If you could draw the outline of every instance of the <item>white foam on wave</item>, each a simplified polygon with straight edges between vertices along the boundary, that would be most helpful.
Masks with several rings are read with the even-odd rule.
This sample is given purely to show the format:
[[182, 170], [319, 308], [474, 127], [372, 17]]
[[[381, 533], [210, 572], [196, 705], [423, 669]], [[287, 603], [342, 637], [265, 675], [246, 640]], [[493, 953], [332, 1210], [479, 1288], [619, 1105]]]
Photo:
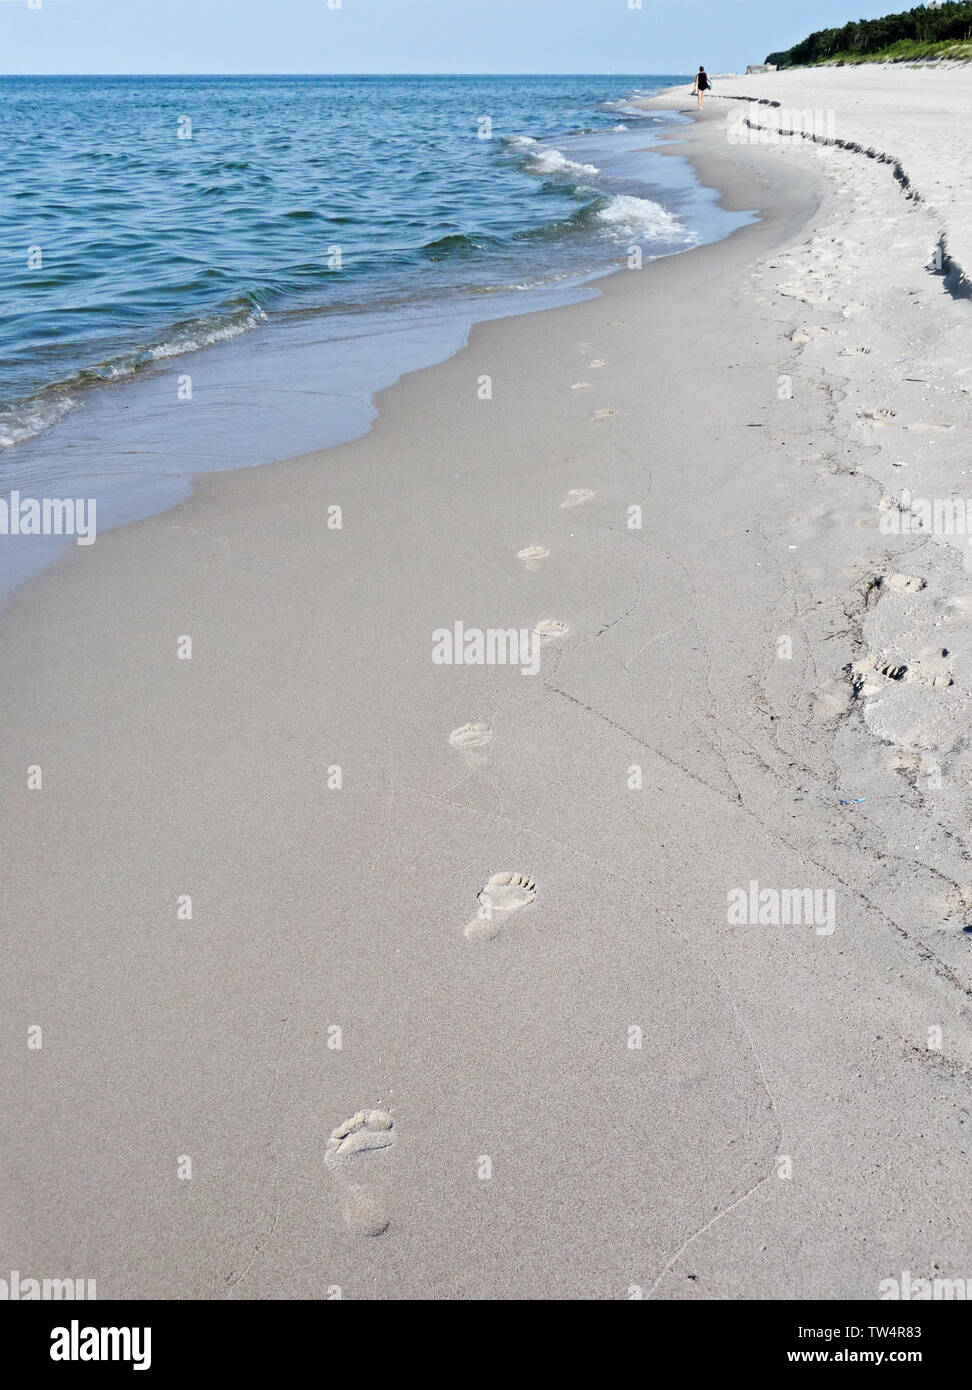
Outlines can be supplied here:
[[531, 172], [542, 174], [575, 176], [584, 175], [589, 177], [596, 176], [600, 171], [596, 165], [584, 164], [568, 159], [559, 149], [540, 149], [536, 154], [532, 155], [529, 164]]
[[175, 332], [171, 340], [165, 340], [133, 354], [128, 358], [119, 359], [117, 372], [112, 364], [111, 376], [126, 376], [146, 362], [166, 360], [172, 357], [194, 352], [247, 333], [267, 319], [262, 309], [255, 306], [242, 312], [236, 312], [224, 319], [203, 320], [185, 325]]
[[659, 113], [653, 112], [633, 104], [640, 96], [649, 94], [634, 93], [631, 97], [616, 101], [603, 103], [603, 109], [613, 111], [616, 115], [641, 120], [655, 120], [659, 119]]
[[0, 449], [6, 448], [42, 433], [57, 424], [77, 403], [68, 394], [53, 394], [45, 398], [36, 398], [19, 405], [0, 410]]
[[687, 245], [698, 241], [698, 234], [687, 229], [677, 216], [652, 200], [630, 195], [616, 195], [596, 213], [597, 220], [604, 224], [607, 233], [617, 240], [648, 237], [669, 240], [677, 240]]

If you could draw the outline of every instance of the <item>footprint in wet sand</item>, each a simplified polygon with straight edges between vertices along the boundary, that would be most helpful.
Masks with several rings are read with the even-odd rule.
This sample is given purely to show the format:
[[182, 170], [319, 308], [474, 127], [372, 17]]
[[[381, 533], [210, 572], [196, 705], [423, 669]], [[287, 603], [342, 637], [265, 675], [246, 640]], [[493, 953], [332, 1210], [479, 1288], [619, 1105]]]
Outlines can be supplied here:
[[391, 1147], [396, 1141], [394, 1123], [387, 1111], [376, 1109], [358, 1111], [331, 1132], [325, 1157], [325, 1165], [342, 1188], [342, 1210], [346, 1224], [357, 1234], [375, 1237], [384, 1233], [390, 1223], [384, 1204], [375, 1193], [352, 1179], [358, 1156]]
[[536, 883], [524, 874], [504, 872], [492, 875], [478, 895], [480, 907], [476, 917], [465, 927], [464, 934], [468, 940], [482, 940], [493, 939], [498, 935], [502, 925], [512, 914], [533, 902], [537, 893]]
[[590, 383], [584, 382], [578, 382], [571, 385], [571, 390], [576, 391], [586, 389], [590, 389]]
[[489, 763], [495, 734], [489, 725], [481, 722], [470, 722], [454, 730], [449, 737], [450, 746], [460, 752], [468, 767], [483, 767]]
[[581, 505], [591, 499], [596, 495], [592, 490], [580, 488], [576, 488], [569, 491], [564, 501], [560, 504], [562, 509], [571, 508]]
[[550, 552], [547, 547], [540, 545], [532, 545], [517, 551], [517, 558], [523, 560], [527, 569], [533, 571], [540, 570], [543, 560], [549, 557]]
[[602, 408], [593, 412], [592, 419], [597, 421], [609, 418], [615, 415], [616, 411], [611, 408]]
[[608, 360], [599, 358], [591, 361], [588, 365], [589, 369], [598, 369], [608, 365]]
[[568, 635], [569, 631], [568, 625], [560, 620], [546, 619], [537, 623], [533, 630], [539, 638], [541, 646], [546, 646]]
[[332, 1131], [329, 1141], [325, 1161], [330, 1168], [336, 1168], [344, 1161], [362, 1152], [390, 1147], [395, 1141], [394, 1126], [391, 1116], [387, 1112], [377, 1109], [359, 1111]]
[[376, 1194], [353, 1183], [349, 1183], [343, 1206], [344, 1219], [349, 1228], [356, 1234], [372, 1237], [381, 1236], [388, 1228], [390, 1221], [383, 1204]]

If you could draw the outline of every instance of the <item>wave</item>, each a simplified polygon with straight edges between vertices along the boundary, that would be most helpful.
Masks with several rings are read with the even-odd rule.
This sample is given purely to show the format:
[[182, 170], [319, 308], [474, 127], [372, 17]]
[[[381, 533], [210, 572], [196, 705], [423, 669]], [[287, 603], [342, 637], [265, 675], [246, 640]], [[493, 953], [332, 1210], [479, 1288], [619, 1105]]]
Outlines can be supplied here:
[[424, 244], [418, 253], [431, 260], [439, 260], [451, 255], [463, 255], [485, 250], [498, 245], [500, 241], [497, 237], [485, 234], [469, 233], [455, 233], [442, 236]]
[[44, 432], [60, 422], [77, 403], [72, 393], [89, 386], [125, 380], [161, 361], [198, 351], [249, 332], [266, 319], [266, 314], [251, 298], [229, 304], [216, 314], [175, 323], [160, 340], [131, 350], [75, 372], [64, 380], [49, 384], [33, 395], [0, 408], [0, 449], [7, 448]]
[[687, 228], [679, 217], [653, 200], [632, 195], [599, 195], [566, 220], [542, 226], [517, 234], [515, 239], [538, 240], [555, 240], [576, 233], [596, 233], [618, 242], [653, 240], [683, 247], [694, 245], [699, 239], [699, 234]]
[[78, 403], [65, 392], [49, 387], [33, 397], [0, 410], [0, 449], [6, 448], [42, 433], [56, 425]]
[[503, 143], [510, 148], [522, 151], [528, 155], [524, 168], [532, 174], [574, 177], [578, 176], [595, 177], [601, 172], [597, 166], [571, 160], [556, 148], [545, 145], [532, 137], [521, 135], [503, 136]]
[[[322, 264], [312, 253], [318, 242], [308, 239], [285, 244], [300, 257], [263, 275], [255, 262], [244, 271], [247, 293], [239, 293], [237, 272], [206, 267], [193, 271], [200, 257], [186, 257], [184, 283], [167, 285], [149, 327], [121, 329], [124, 314], [109, 318], [99, 345], [89, 351], [101, 360], [72, 371], [78, 357], [60, 367], [63, 375], [34, 391], [36, 376], [19, 387], [28, 394], [0, 403], [0, 451], [50, 430], [83, 401], [86, 388], [124, 381], [165, 362], [249, 333], [272, 313], [353, 311], [349, 298], [367, 295], [370, 273], [379, 269], [383, 281], [421, 281], [423, 293], [493, 293], [500, 285], [471, 285], [467, 281], [509, 277], [504, 288], [524, 290], [616, 261], [615, 245], [657, 243], [657, 253], [684, 249], [700, 240], [675, 214], [649, 198], [603, 191], [601, 168], [569, 157], [552, 142], [568, 143], [564, 135], [540, 139], [521, 133], [501, 137], [508, 150], [505, 178], [524, 189], [519, 170], [536, 177], [513, 205], [517, 215], [489, 233], [476, 229], [483, 210], [454, 199], [438, 205], [435, 221], [418, 217], [402, 225], [423, 229], [348, 258], [345, 281], [335, 290], [321, 288]], [[322, 215], [307, 206], [299, 192], [267, 218], [268, 236], [277, 222], [312, 223]], [[205, 175], [246, 169], [245, 162], [232, 159], [206, 166], [195, 192], [205, 191]], [[520, 265], [524, 241], [536, 247], [529, 260], [542, 260], [545, 269], [534, 279], [538, 267]], [[344, 213], [329, 215], [324, 222], [368, 225], [366, 217]], [[88, 253], [110, 250], [113, 243], [92, 241]], [[564, 263], [577, 260], [580, 240], [582, 266], [559, 269]], [[163, 326], [170, 315], [193, 313], [197, 314]], [[470, 213], [473, 230], [456, 230]], [[224, 299], [215, 311], [205, 308], [215, 300]]]
[[650, 122], [665, 122], [671, 116], [671, 112], [647, 110], [632, 104], [637, 100], [653, 94], [636, 92], [625, 98], [601, 103], [601, 109], [607, 112], [611, 112], [619, 116]]
[[698, 233], [687, 229], [679, 217], [653, 200], [630, 195], [616, 195], [596, 209], [594, 216], [597, 222], [603, 224], [605, 231], [616, 240], [625, 240], [637, 237], [679, 242], [686, 246], [694, 244], [699, 240]]
[[580, 163], [569, 159], [560, 150], [544, 148], [531, 155], [527, 163], [528, 172], [539, 174], [575, 177], [580, 176], [595, 177], [601, 172], [596, 165]]
[[[418, 254], [434, 261], [502, 248], [518, 241], [557, 240], [576, 232], [595, 232], [614, 240], [651, 239], [688, 246], [698, 241], [698, 234], [688, 229], [677, 215], [651, 199], [630, 195], [605, 195], [595, 188], [576, 185], [572, 192], [588, 194], [590, 200], [569, 218], [516, 232], [508, 239], [477, 232], [447, 234], [418, 247]], [[563, 183], [541, 185], [541, 191], [563, 194]]]

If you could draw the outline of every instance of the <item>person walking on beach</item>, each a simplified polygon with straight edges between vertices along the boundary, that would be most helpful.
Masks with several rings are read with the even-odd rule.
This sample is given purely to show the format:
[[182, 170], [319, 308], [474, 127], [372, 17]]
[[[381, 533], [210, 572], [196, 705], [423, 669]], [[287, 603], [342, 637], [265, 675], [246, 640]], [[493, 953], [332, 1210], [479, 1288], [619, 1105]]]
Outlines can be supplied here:
[[697, 94], [699, 111], [703, 109], [705, 91], [711, 89], [711, 83], [707, 75], [703, 66], [700, 66], [696, 79], [696, 83], [693, 94]]

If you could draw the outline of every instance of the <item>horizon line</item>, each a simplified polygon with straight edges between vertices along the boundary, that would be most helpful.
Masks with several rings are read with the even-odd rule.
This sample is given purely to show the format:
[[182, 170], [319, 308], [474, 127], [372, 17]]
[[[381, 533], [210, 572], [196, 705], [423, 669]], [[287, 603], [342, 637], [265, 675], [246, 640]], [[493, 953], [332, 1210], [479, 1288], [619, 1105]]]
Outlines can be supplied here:
[[46, 73], [42, 72], [0, 73], [0, 78], [93, 76], [98, 77], [281, 77], [285, 78], [306, 77], [542, 77], [572, 77], [683, 76], [685, 72], [612, 71], [578, 71], [565, 72], [534, 72], [518, 71], [476, 72], [363, 72], [208, 72], [91, 72], [85, 71]]

